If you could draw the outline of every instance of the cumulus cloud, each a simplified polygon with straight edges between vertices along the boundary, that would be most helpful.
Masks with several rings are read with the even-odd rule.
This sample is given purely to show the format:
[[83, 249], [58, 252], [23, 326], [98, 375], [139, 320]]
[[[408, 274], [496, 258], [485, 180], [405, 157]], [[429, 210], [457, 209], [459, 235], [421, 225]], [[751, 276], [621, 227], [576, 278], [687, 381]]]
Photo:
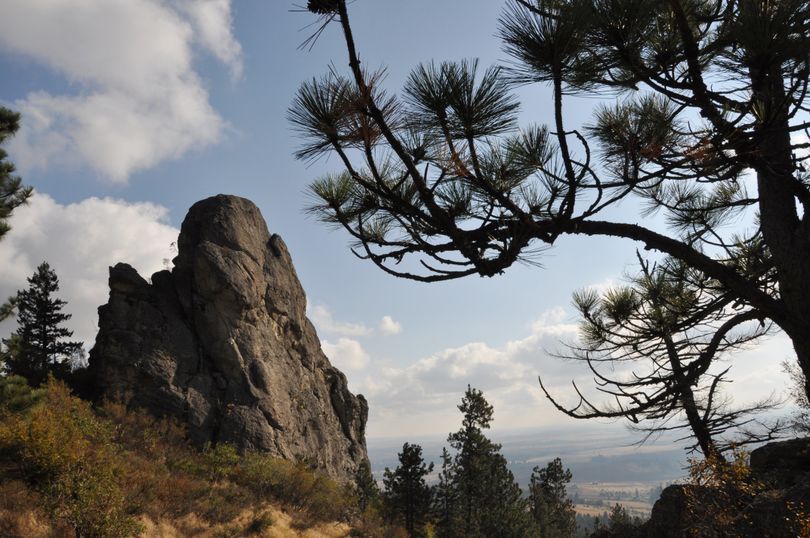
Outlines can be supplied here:
[[[69, 302], [65, 311], [74, 315], [67, 324], [74, 332], [74, 338], [92, 344], [97, 330], [97, 307], [107, 302], [108, 267], [119, 262], [129, 263], [147, 278], [154, 272], [164, 268], [164, 259], [170, 256], [170, 244], [176, 240], [179, 231], [168, 224], [168, 209], [152, 203], [133, 203], [110, 198], [90, 198], [77, 203], [66, 205], [59, 204], [46, 194], [37, 192], [28, 205], [17, 209], [11, 222], [12, 230], [0, 244], [0, 264], [4, 269], [0, 274], [0, 297], [7, 297], [28, 286], [27, 280], [42, 261], [48, 261], [59, 277], [60, 289], [58, 296]], [[11, 327], [7, 321], [3, 326], [2, 334], [10, 333]]]
[[402, 327], [400, 322], [395, 321], [390, 315], [384, 315], [379, 324], [379, 329], [383, 334], [387, 335], [391, 335], [398, 334], [402, 331]]
[[220, 140], [225, 123], [209, 103], [207, 92], [192, 64], [195, 43], [210, 52], [229, 67], [233, 76], [242, 74], [241, 49], [233, 36], [230, 2], [225, 0], [174, 1], [151, 0], [59, 2], [40, 0], [9, 0], [3, 4], [4, 16], [0, 18], [0, 48], [23, 55], [51, 68], [72, 83], [76, 90], [74, 94], [56, 95], [46, 91], [34, 91], [11, 105], [23, 114], [22, 128], [9, 146], [15, 160], [22, 168], [44, 168], [53, 163], [88, 166], [115, 182], [126, 182], [131, 173], [148, 168], [166, 159], [177, 158], [192, 149], [203, 148]]
[[316, 305], [308, 309], [307, 315], [320, 333], [344, 336], [363, 336], [371, 334], [372, 330], [363, 323], [355, 323], [339, 321], [335, 319], [330, 309], [323, 305]]
[[486, 397], [495, 407], [496, 424], [501, 427], [521, 427], [561, 421], [561, 417], [553, 415], [537, 384], [537, 375], [548, 376], [552, 387], [570, 383], [571, 366], [548, 355], [560, 345], [560, 340], [573, 339], [577, 332], [577, 325], [565, 322], [566, 314], [562, 308], [556, 308], [545, 313], [531, 324], [529, 334], [523, 338], [509, 341], [499, 347], [483, 342], [472, 342], [459, 346], [445, 349], [422, 358], [405, 367], [382, 366], [366, 375], [358, 384], [358, 389], [369, 398], [372, 416], [369, 426], [371, 436], [395, 435], [408, 430], [425, 433], [442, 433], [457, 428], [459, 417], [456, 407], [468, 384], [484, 391]]
[[195, 29], [195, 39], [222, 62], [229, 66], [233, 79], [241, 78], [243, 67], [241, 46], [232, 33], [233, 25], [233, 19], [230, 0], [177, 0], [176, 4], [181, 11], [187, 13]]
[[322, 348], [324, 352], [333, 364], [341, 370], [359, 370], [365, 368], [369, 363], [369, 356], [358, 341], [350, 338], [342, 337], [335, 344], [328, 341], [322, 341]]

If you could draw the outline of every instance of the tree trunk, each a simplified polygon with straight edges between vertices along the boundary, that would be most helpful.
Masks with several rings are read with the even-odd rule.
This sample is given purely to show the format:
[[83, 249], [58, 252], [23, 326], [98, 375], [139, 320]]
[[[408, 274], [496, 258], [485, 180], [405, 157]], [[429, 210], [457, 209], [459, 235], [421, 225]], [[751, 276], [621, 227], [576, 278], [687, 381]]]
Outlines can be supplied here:
[[[794, 175], [796, 167], [793, 160], [789, 128], [789, 121], [781, 65], [771, 66], [765, 74], [754, 66], [750, 70], [754, 100], [763, 104], [761, 116], [755, 129], [753, 142], [758, 154], [754, 156], [754, 166], [757, 176], [761, 230], [776, 270], [779, 287], [779, 297], [787, 312], [787, 319], [778, 323], [791, 339], [798, 358], [798, 363], [806, 379], [810, 379], [810, 239], [806, 229], [808, 215], [799, 216], [797, 208], [797, 193], [808, 191]], [[805, 392], [810, 398], [810, 384], [806, 381]]]

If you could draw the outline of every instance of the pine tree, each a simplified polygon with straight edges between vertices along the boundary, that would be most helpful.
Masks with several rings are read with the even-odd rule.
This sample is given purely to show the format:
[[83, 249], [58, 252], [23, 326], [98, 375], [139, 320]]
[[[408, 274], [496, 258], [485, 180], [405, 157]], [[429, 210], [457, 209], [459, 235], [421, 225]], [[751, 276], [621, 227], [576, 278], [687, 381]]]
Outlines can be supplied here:
[[[479, 69], [476, 61], [420, 64], [411, 72], [399, 99], [382, 86], [382, 71], [367, 70], [349, 20], [349, 1], [332, 0], [309, 7], [319, 21], [317, 35], [334, 21], [344, 36], [350, 71], [347, 77], [335, 71], [303, 84], [290, 109], [289, 119], [304, 141], [296, 156], [305, 160], [336, 152], [343, 170], [315, 180], [310, 186], [318, 201], [312, 209], [326, 224], [344, 226], [360, 247], [355, 252], [394, 276], [431, 282], [477, 275], [495, 276], [522, 260], [534, 261], [540, 247], [556, 245], [570, 236], [622, 238], [678, 260], [704, 276], [723, 303], [753, 308], [784, 331], [791, 340], [810, 396], [810, 159], [804, 137], [810, 93], [810, 3], [805, 0], [646, 0], [589, 2], [582, 0], [508, 0], [497, 30], [511, 61], [506, 68]], [[548, 84], [551, 94], [551, 126], [518, 125], [518, 101], [509, 84]], [[587, 128], [576, 129], [567, 113], [572, 94], [584, 96], [616, 96], [615, 102], [597, 107]], [[643, 203], [635, 216], [615, 211], [618, 204], [637, 196]], [[655, 212], [663, 213], [663, 222], [643, 218]]]
[[[23, 186], [19, 176], [14, 175], [15, 169], [14, 164], [6, 160], [7, 152], [0, 147], [0, 240], [11, 229], [7, 221], [15, 208], [26, 202], [32, 193], [32, 188]], [[0, 144], [4, 143], [7, 139], [14, 135], [19, 128], [20, 114], [0, 106]]]
[[410, 536], [423, 536], [424, 525], [429, 519], [431, 503], [431, 488], [426, 484], [425, 477], [433, 471], [433, 463], [426, 465], [423, 459], [421, 446], [414, 444], [405, 443], [398, 456], [400, 464], [393, 471], [386, 467], [384, 474], [384, 500], [388, 514], [392, 520], [403, 525]]
[[[6, 160], [7, 153], [0, 147], [0, 238], [1, 240], [10, 229], [8, 219], [15, 208], [25, 203], [32, 194], [32, 188], [23, 186], [20, 177], [14, 175], [15, 169], [14, 164]], [[19, 129], [20, 115], [0, 105], [0, 146]], [[7, 319], [12, 315], [16, 306], [14, 298], [10, 298], [4, 303], [0, 304], [0, 321]], [[8, 352], [8, 348], [4, 347], [0, 361], [0, 368]]]
[[484, 435], [483, 430], [489, 428], [493, 415], [493, 408], [485, 399], [481, 391], [468, 386], [459, 408], [464, 416], [461, 429], [448, 437], [448, 441], [456, 453], [453, 462], [454, 516], [458, 523], [447, 536], [482, 537], [493, 536], [523, 538], [534, 534], [534, 527], [529, 516], [526, 502], [519, 487], [507, 465], [506, 459], [500, 453], [500, 445], [493, 443]]
[[638, 527], [638, 521], [632, 517], [622, 505], [616, 503], [609, 513], [607, 529], [615, 536], [624, 536], [632, 532], [633, 528]]
[[433, 503], [432, 512], [439, 536], [455, 536], [459, 524], [455, 516], [456, 512], [456, 492], [454, 486], [454, 470], [453, 459], [446, 447], [443, 447], [441, 457], [442, 463], [438, 478], [438, 483], [434, 486], [433, 495]]
[[365, 461], [359, 465], [355, 475], [355, 487], [357, 492], [358, 504], [361, 513], [365, 512], [366, 508], [373, 503], [379, 498], [379, 488], [373, 476], [369, 463]]
[[575, 513], [572, 501], [566, 496], [566, 484], [570, 483], [572, 476], [570, 470], [563, 468], [560, 458], [556, 458], [544, 468], [535, 467], [531, 476], [529, 490], [529, 500], [532, 516], [539, 527], [541, 536], [545, 538], [567, 538], [573, 536], [576, 529]]
[[16, 297], [18, 313], [17, 318], [18, 328], [11, 336], [3, 342], [8, 351], [5, 363], [6, 373], [25, 377], [34, 386], [39, 386], [51, 372], [58, 377], [65, 376], [70, 370], [70, 361], [82, 352], [82, 343], [67, 341], [74, 333], [61, 325], [72, 316], [61, 311], [66, 302], [53, 296], [59, 289], [58, 277], [47, 262], [43, 262], [28, 280], [29, 289], [18, 292]]

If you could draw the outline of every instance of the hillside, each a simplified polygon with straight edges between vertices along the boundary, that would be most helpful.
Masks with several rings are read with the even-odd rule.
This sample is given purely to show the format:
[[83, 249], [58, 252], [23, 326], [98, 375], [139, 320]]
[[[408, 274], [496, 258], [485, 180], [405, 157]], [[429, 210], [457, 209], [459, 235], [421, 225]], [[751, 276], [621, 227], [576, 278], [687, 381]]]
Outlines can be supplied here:
[[158, 421], [141, 412], [129, 412], [119, 404], [105, 404], [96, 408], [72, 395], [64, 384], [52, 380], [40, 389], [30, 389], [20, 377], [0, 378], [0, 537], [70, 536], [199, 536], [336, 537], [353, 535], [379, 535], [368, 518], [360, 518], [353, 489], [301, 463], [295, 463], [250, 451], [240, 454], [233, 446], [223, 444], [198, 450], [188, 445], [182, 429], [168, 421]]

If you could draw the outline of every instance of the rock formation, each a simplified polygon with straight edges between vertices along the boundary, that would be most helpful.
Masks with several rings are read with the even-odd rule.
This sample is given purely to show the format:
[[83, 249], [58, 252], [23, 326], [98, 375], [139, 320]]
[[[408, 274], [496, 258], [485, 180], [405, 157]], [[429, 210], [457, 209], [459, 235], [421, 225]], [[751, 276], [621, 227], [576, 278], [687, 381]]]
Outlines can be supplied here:
[[187, 426], [189, 436], [196, 444], [228, 442], [293, 460], [304, 460], [336, 477], [349, 478], [360, 463], [367, 459], [364, 433], [368, 409], [365, 398], [349, 393], [345, 376], [331, 364], [322, 351], [314, 328], [305, 315], [306, 299], [285, 244], [278, 235], [270, 235], [258, 209], [249, 199], [220, 195], [195, 203], [183, 222], [173, 269], [153, 274], [149, 283], [130, 266], [120, 263], [110, 269], [110, 301], [99, 308], [99, 332], [90, 355], [90, 369], [101, 396], [144, 408], [156, 415], [176, 418]]
[[[734, 523], [725, 522], [734, 530], [721, 535], [748, 538], [785, 537], [798, 535], [797, 530], [810, 521], [810, 438], [801, 438], [765, 444], [750, 453], [750, 477], [763, 488], [747, 502], [745, 514], [734, 514]], [[622, 538], [681, 538], [687, 536], [721, 536], [709, 533], [706, 528], [718, 516], [707, 510], [716, 498], [718, 492], [711, 487], [682, 484], [667, 486], [653, 508], [650, 519], [645, 524], [629, 533], [622, 533]], [[607, 538], [617, 536], [606, 531], [593, 533], [592, 538]]]

